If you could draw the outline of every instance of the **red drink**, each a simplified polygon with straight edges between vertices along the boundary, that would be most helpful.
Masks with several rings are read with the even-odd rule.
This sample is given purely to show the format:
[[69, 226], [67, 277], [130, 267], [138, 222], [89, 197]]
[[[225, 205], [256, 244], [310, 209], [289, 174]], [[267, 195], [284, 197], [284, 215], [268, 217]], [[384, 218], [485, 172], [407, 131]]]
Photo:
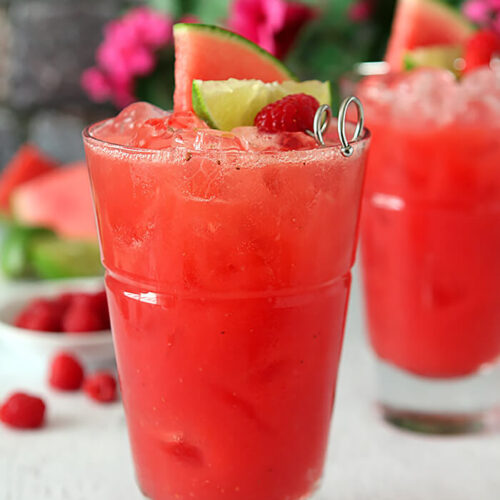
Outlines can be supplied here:
[[[482, 369], [497, 363], [500, 352], [500, 74], [488, 69], [482, 69], [457, 83], [452, 76], [444, 71], [423, 70], [399, 76], [374, 77], [367, 81], [359, 88], [366, 104], [367, 120], [373, 134], [364, 198], [362, 228], [362, 252], [370, 338], [377, 355], [384, 362], [410, 375], [438, 379], [472, 376]], [[492, 401], [473, 402], [475, 390], [471, 389], [459, 396], [462, 406], [457, 412], [478, 412], [488, 408]], [[436, 405], [436, 413], [443, 415], [455, 413], [451, 407]], [[389, 401], [398, 410], [405, 410], [403, 402]], [[406, 410], [420, 412], [414, 393], [415, 406]]]
[[[91, 128], [86, 140], [87, 156], [92, 179], [122, 391], [139, 483], [145, 495], [155, 500], [195, 499], [202, 500], [292, 500], [305, 498], [315, 489], [322, 472], [333, 403], [354, 252], [367, 139], [355, 144], [353, 157], [343, 158], [338, 145], [321, 148], [303, 133], [260, 137], [252, 127], [230, 134], [204, 129], [192, 130], [196, 123], [183, 123], [191, 129], [145, 133], [144, 119], [155, 110], [139, 108], [139, 112], [126, 112], [138, 135], [113, 122]], [[156, 148], [159, 144], [166, 149], [143, 150], [105, 144], [99, 138]]]

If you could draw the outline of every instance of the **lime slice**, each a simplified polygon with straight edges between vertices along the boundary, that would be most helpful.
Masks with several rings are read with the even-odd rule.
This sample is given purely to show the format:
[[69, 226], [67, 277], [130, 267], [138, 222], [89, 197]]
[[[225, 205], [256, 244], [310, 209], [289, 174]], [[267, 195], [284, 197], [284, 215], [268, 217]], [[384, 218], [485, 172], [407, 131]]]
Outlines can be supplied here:
[[56, 238], [41, 238], [38, 240], [34, 241], [30, 250], [30, 259], [32, 268], [40, 278], [51, 279], [93, 276], [101, 275], [104, 272], [100, 262], [100, 255], [97, 243], [75, 240], [67, 240]]
[[255, 117], [260, 110], [268, 104], [280, 99], [287, 95], [299, 93], [303, 93], [314, 96], [322, 104], [331, 104], [330, 82], [322, 82], [314, 80], [301, 82], [291, 81], [265, 83], [259, 80], [239, 80], [231, 78], [223, 81], [207, 81], [193, 80], [192, 97], [193, 107], [196, 114], [214, 128], [229, 131], [236, 127], [253, 125]]
[[404, 56], [404, 66], [406, 70], [409, 70], [421, 67], [440, 68], [447, 69], [458, 76], [463, 68], [462, 61], [463, 46], [458, 46], [443, 45], [441, 46], [433, 46], [421, 48], [406, 52]]
[[13, 279], [33, 277], [33, 271], [30, 260], [30, 251], [35, 241], [39, 238], [53, 238], [55, 237], [49, 229], [42, 228], [12, 225], [10, 226], [4, 226], [2, 232], [2, 240], [0, 244], [0, 268], [3, 274], [6, 278]]

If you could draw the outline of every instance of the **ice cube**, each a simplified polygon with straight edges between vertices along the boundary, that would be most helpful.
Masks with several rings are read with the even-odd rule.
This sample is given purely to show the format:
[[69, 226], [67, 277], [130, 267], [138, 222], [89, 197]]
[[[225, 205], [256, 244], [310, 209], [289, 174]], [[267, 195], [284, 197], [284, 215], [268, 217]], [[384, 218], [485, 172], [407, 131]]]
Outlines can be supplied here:
[[260, 131], [255, 127], [240, 127], [233, 129], [232, 133], [246, 143], [246, 147], [249, 151], [258, 152], [264, 152], [302, 150], [312, 149], [317, 147], [316, 140], [305, 133], [300, 132], [265, 133]]
[[193, 145], [194, 149], [201, 151], [209, 150], [232, 151], [244, 151], [248, 149], [247, 141], [230, 132], [226, 132], [208, 129], [206, 130], [198, 130]]
[[145, 102], [138, 102], [128, 106], [115, 117], [105, 122], [94, 131], [94, 135], [99, 139], [109, 142], [126, 146], [132, 146], [137, 145], [137, 129], [143, 126], [144, 122], [150, 119], [155, 119], [164, 118], [168, 116], [167, 112], [157, 107]]
[[172, 147], [174, 134], [174, 129], [168, 125], [169, 121], [168, 116], [166, 117], [149, 119], [140, 125], [135, 127], [135, 134], [131, 140], [131, 146], [142, 148], [157, 149], [163, 149]]
[[491, 125], [500, 123], [500, 67], [496, 67], [493, 63], [491, 68], [487, 67], [480, 68], [465, 75], [461, 83], [460, 94], [460, 98], [463, 104], [463, 112], [461, 120], [476, 123], [487, 123]]
[[196, 129], [194, 130], [176, 130], [173, 141], [177, 145], [195, 151], [243, 151], [247, 150], [247, 146], [246, 141], [231, 133], [210, 129]]
[[177, 111], [170, 115], [168, 124], [175, 129], [205, 129], [209, 128], [207, 124], [191, 111]]
[[408, 73], [395, 84], [393, 91], [391, 108], [393, 116], [403, 120], [413, 120], [419, 122], [441, 124], [451, 121], [457, 112], [457, 106], [460, 106], [458, 85], [453, 74], [446, 70], [425, 68]]

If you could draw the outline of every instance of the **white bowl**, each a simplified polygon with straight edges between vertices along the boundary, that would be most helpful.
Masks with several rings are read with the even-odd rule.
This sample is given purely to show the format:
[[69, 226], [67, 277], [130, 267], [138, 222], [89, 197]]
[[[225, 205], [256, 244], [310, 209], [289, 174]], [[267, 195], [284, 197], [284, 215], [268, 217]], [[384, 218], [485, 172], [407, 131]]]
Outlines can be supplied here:
[[30, 301], [36, 298], [51, 298], [66, 292], [96, 292], [104, 288], [103, 278], [92, 278], [90, 279], [64, 280], [41, 282], [18, 283], [11, 285], [6, 282], [0, 283], [0, 354], [3, 358], [0, 363], [15, 366], [22, 366], [23, 370], [39, 373], [45, 373], [51, 360], [56, 353], [63, 351], [71, 353], [81, 360], [87, 370], [108, 369], [114, 367], [114, 353], [111, 333], [109, 330], [96, 332], [66, 334], [34, 331], [13, 326], [14, 319]]

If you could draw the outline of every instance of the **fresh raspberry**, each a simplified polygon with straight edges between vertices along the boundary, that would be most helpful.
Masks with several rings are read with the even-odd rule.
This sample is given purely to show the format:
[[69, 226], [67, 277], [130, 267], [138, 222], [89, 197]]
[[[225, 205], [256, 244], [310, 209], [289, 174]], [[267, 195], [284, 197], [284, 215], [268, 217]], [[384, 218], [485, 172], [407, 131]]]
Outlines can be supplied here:
[[103, 323], [103, 329], [110, 329], [110, 320], [108, 303], [106, 293], [103, 289], [103, 291], [95, 293], [93, 296], [94, 303], [96, 308], [100, 315]]
[[45, 409], [45, 405], [42, 399], [23, 393], [19, 392], [11, 395], [0, 408], [0, 420], [7, 425], [14, 428], [25, 429], [34, 429], [42, 427], [44, 422]]
[[55, 303], [59, 306], [61, 314], [61, 315], [65, 315], [64, 314], [72, 302], [75, 295], [76, 294], [69, 292], [67, 292], [62, 294], [55, 299]]
[[63, 391], [74, 391], [79, 389], [82, 385], [84, 377], [84, 371], [81, 364], [75, 357], [70, 354], [62, 352], [54, 357], [51, 363], [49, 371], [49, 383], [51, 387]]
[[105, 403], [112, 402], [116, 400], [117, 386], [116, 381], [113, 375], [107, 372], [97, 372], [85, 380], [83, 387], [86, 394], [91, 398], [98, 402]]
[[465, 45], [464, 56], [465, 64], [465, 68], [464, 72], [468, 72], [476, 68], [489, 65], [492, 58], [496, 55], [500, 55], [500, 36], [494, 32], [489, 30], [482, 30], [477, 32], [468, 39]]
[[37, 299], [28, 304], [28, 305], [17, 317], [14, 323], [16, 327], [27, 329], [50, 332], [61, 332], [61, 321], [60, 308], [52, 301], [45, 299]]
[[75, 294], [71, 302], [62, 319], [62, 330], [67, 333], [72, 333], [93, 332], [103, 330], [109, 328], [109, 315], [106, 319], [102, 311], [102, 305], [101, 301], [90, 294]]
[[313, 130], [313, 123], [315, 114], [320, 105], [317, 99], [309, 95], [303, 94], [293, 94], [287, 96], [264, 107], [257, 115], [253, 124], [262, 132], [272, 133], [279, 132], [299, 132], [307, 130]]

